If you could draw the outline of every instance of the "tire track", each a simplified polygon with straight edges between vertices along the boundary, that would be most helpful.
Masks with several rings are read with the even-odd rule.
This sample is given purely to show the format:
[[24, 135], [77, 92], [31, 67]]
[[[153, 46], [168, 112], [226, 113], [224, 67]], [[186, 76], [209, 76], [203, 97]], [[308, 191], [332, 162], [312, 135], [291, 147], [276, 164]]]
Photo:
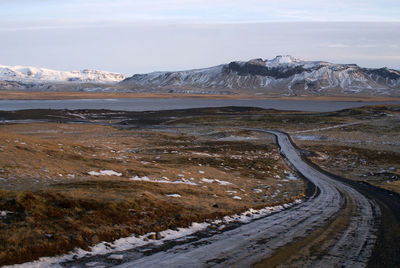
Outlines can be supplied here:
[[[272, 215], [211, 236], [200, 237], [194, 241], [178, 245], [148, 254], [135, 252], [123, 258], [126, 262], [116, 267], [248, 267], [280, 252], [284, 252], [291, 244], [311, 236], [317, 230], [321, 229], [329, 223], [339, 219], [344, 221], [342, 228], [331, 230], [332, 236], [325, 239], [325, 246], [322, 250], [312, 250], [300, 256], [297, 261], [311, 267], [365, 267], [370, 257], [376, 241], [375, 233], [379, 218], [379, 208], [374, 201], [367, 198], [351, 187], [312, 167], [304, 161], [298, 149], [296, 149], [288, 135], [277, 131], [258, 129], [248, 129], [274, 134], [281, 149], [281, 153], [291, 167], [299, 172], [315, 186], [315, 191], [313, 195], [302, 203]], [[314, 239], [309, 248], [316, 248], [321, 239]], [[104, 267], [115, 265], [103, 262]], [[343, 210], [347, 210], [347, 217], [343, 217]], [[77, 266], [86, 267], [83, 262]]]
[[[331, 178], [327, 175], [311, 167], [306, 163], [288, 135], [277, 131], [266, 131], [273, 134], [277, 137], [277, 141], [281, 148], [282, 153], [288, 161], [302, 174], [318, 186], [318, 183], [323, 182], [333, 185], [342, 195], [342, 197], [351, 208], [352, 212], [350, 221], [347, 227], [327, 252], [324, 256], [320, 257], [308, 266], [313, 267], [364, 267], [366, 266], [375, 244], [377, 228], [379, 223], [380, 213], [379, 208], [373, 200], [370, 200], [351, 187]], [[306, 258], [313, 258], [312, 254]], [[320, 182], [315, 182], [316, 178]]]

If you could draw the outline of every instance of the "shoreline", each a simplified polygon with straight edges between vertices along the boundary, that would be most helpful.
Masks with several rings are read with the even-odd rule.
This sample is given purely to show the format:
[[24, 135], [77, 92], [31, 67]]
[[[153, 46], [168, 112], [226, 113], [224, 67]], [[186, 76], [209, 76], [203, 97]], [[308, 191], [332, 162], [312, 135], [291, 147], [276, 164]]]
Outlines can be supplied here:
[[133, 93], [111, 92], [103, 93], [105, 92], [69, 92], [63, 91], [57, 92], [35, 91], [0, 91], [0, 100], [56, 100], [79, 99], [143, 99], [148, 98], [161, 99], [180, 98], [184, 99], [188, 98], [211, 99], [247, 99], [270, 100], [290, 100], [325, 101], [356, 101], [361, 102], [400, 101], [400, 97], [363, 96], [281, 96], [261, 95], [263, 96], [241, 94], [235, 95], [223, 95], [189, 94], [163, 93]]

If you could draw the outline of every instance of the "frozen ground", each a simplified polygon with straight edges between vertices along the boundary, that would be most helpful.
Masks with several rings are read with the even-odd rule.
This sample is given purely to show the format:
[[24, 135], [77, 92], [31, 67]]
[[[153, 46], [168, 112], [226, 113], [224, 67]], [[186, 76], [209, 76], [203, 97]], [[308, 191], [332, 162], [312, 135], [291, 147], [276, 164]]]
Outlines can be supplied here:
[[87, 267], [91, 265], [98, 267], [108, 267], [120, 264], [116, 267], [246, 267], [263, 260], [283, 249], [295, 239], [300, 239], [308, 236], [313, 232], [335, 218], [342, 209], [348, 210], [351, 212], [344, 229], [337, 233], [329, 241], [325, 254], [321, 256], [316, 256], [321, 252], [311, 252], [301, 261], [309, 267], [365, 267], [374, 247], [376, 237], [377, 215], [379, 215], [379, 209], [375, 203], [362, 195], [351, 187], [331, 178], [311, 167], [302, 159], [298, 151], [292, 144], [288, 136], [279, 132], [255, 129], [253, 130], [268, 132], [276, 135], [283, 154], [289, 163], [316, 186], [314, 193], [308, 199], [301, 203], [265, 217], [234, 227], [224, 229], [212, 235], [195, 236], [191, 239], [186, 237], [182, 243], [177, 242], [165, 247], [154, 245], [148, 249], [144, 248], [140, 251], [126, 251], [118, 252], [118, 258], [111, 258], [106, 256], [102, 258], [86, 258], [67, 264], [76, 267]]
[[[219, 223], [178, 239], [164, 240], [151, 240], [137, 249], [119, 249], [110, 244], [112, 250], [104, 255], [94, 256], [77, 255], [75, 260], [65, 263], [57, 262], [60, 266], [93, 267], [109, 267], [119, 265], [123, 267], [158, 267], [162, 265], [169, 267], [249, 266], [254, 263], [269, 263], [278, 255], [284, 267], [326, 267], [365, 267], [373, 262], [380, 264], [392, 259], [392, 263], [398, 263], [398, 240], [390, 238], [396, 236], [395, 225], [399, 223], [400, 203], [393, 193], [374, 188], [366, 183], [361, 183], [339, 178], [323, 171], [303, 156], [307, 155], [311, 159], [313, 150], [299, 152], [287, 136], [279, 132], [271, 132], [277, 135], [282, 154], [291, 166], [313, 182], [317, 189], [302, 203], [273, 214], [246, 222]], [[271, 127], [294, 133], [311, 143], [330, 136], [325, 134], [337, 131], [339, 138], [353, 136], [355, 131], [370, 133], [381, 137], [383, 142], [387, 135], [396, 131], [395, 123], [384, 129], [349, 123], [353, 120], [376, 118], [376, 127], [386, 116], [368, 111], [367, 115], [362, 111], [353, 118], [347, 118], [348, 111], [339, 112], [338, 117], [309, 117], [303, 114], [296, 116], [290, 114], [285, 117], [259, 116], [245, 117], [234, 126]], [[214, 186], [221, 187], [215, 178], [231, 181], [229, 177], [211, 176], [203, 163], [191, 171], [197, 185], [189, 187], [193, 189]], [[182, 177], [170, 176], [150, 176], [146, 179], [143, 173], [135, 173], [141, 175], [129, 174], [129, 178], [134, 178], [138, 181], [165, 180], [163, 186], [180, 187], [183, 181]], [[233, 202], [243, 203], [246, 198], [241, 190], [242, 185], [235, 180], [231, 180], [238, 187], [221, 191]], [[184, 152], [187, 157], [197, 156], [217, 159], [221, 157], [220, 151], [200, 150], [194, 147]], [[172, 201], [184, 199], [187, 195], [172, 188], [162, 195]], [[229, 159], [254, 161], [253, 150], [250, 155], [231, 154]], [[252, 185], [246, 192], [262, 194], [262, 185]], [[141, 158], [143, 165], [152, 165], [153, 158]], [[230, 176], [234, 171], [224, 165], [224, 171]], [[213, 120], [205, 118], [198, 121], [206, 125]], [[183, 128], [195, 119], [180, 122]], [[291, 180], [290, 174], [278, 182]], [[347, 172], [351, 171], [350, 165], [343, 165]], [[231, 200], [241, 194], [242, 200]], [[122, 171], [118, 168], [106, 167], [110, 170]], [[373, 201], [378, 199], [381, 210]], [[378, 259], [375, 255], [380, 252], [384, 254]], [[251, 129], [255, 131], [270, 132], [262, 129]], [[246, 124], [250, 119], [254, 120], [254, 124]], [[161, 150], [155, 151], [156, 155], [163, 154]], [[170, 155], [179, 155], [174, 151], [170, 151]], [[222, 119], [214, 124], [220, 126]], [[274, 188], [270, 194], [280, 190]], [[386, 267], [400, 267], [397, 265], [389, 265]], [[181, 198], [173, 196], [181, 193]], [[275, 265], [263, 265], [270, 268]], [[306, 141], [299, 141], [300, 146]], [[260, 172], [266, 170], [264, 165]], [[316, 157], [324, 156], [317, 153]], [[258, 139], [251, 142], [261, 142]], [[170, 184], [176, 181], [180, 184]], [[377, 227], [382, 228], [377, 233]], [[390, 119], [395, 122], [391, 114]], [[364, 143], [359, 146], [365, 147]]]
[[[131, 258], [132, 252], [145, 252], [153, 247], [161, 247], [167, 244], [182, 241], [186, 245], [185, 241], [191, 239], [200, 233], [222, 232], [226, 229], [230, 229], [232, 225], [245, 224], [291, 207], [299, 204], [303, 201], [299, 199], [292, 203], [259, 209], [260, 210], [251, 209], [243, 213], [230, 216], [226, 216], [222, 219], [208, 222], [194, 223], [188, 228], [179, 228], [176, 230], [166, 230], [159, 233], [159, 239], [155, 240], [149, 239], [155, 233], [150, 233], [139, 236], [132, 236], [116, 240], [112, 243], [104, 242], [100, 243], [93, 247], [88, 251], [80, 249], [65, 255], [57, 257], [44, 257], [37, 261], [17, 265], [5, 266], [11, 268], [31, 268], [62, 267], [66, 266], [87, 267], [97, 267], [112, 266], [113, 261], [120, 261]], [[170, 193], [169, 197], [180, 197], [180, 195]], [[8, 214], [2, 210], [2, 215]]]

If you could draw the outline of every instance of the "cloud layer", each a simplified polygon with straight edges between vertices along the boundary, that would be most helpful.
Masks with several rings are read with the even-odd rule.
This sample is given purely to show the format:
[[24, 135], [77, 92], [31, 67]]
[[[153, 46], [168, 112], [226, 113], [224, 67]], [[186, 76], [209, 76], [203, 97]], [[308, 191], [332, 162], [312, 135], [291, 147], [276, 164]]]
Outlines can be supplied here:
[[91, 68], [122, 72], [127, 75], [156, 70], [170, 70], [205, 67], [235, 60], [246, 60], [259, 57], [271, 58], [278, 54], [290, 54], [310, 60], [326, 60], [334, 62], [353, 63], [373, 67], [386, 66], [399, 69], [400, 47], [400, 0], [303, 0], [146, 0], [84, 0], [0, 0], [0, 64], [13, 65], [33, 65], [65, 70]]
[[4, 30], [0, 32], [0, 54], [1, 64], [10, 65], [32, 65], [64, 70], [91, 68], [118, 72], [122, 72], [127, 75], [158, 70], [174, 70], [206, 67], [237, 60], [248, 60], [254, 58], [271, 58], [280, 54], [289, 54], [309, 60], [325, 60], [338, 63], [355, 63], [367, 67], [388, 67], [400, 69], [400, 37], [398, 33], [400, 23], [347, 23], [325, 22], [267, 23], [210, 24], [204, 23], [171, 23], [159, 22], [143, 23], [119, 23], [99, 25], [95, 24], [80, 27], [20, 29], [12, 31]]
[[0, 20], [9, 20], [13, 21], [26, 20], [30, 21], [45, 20], [62, 20], [89, 21], [110, 20], [115, 21], [162, 20], [207, 22], [211, 23], [222, 22], [270, 22], [295, 21], [400, 21], [400, 2], [396, 0], [337, 0], [333, 1], [321, 0], [306, 0], [302, 1], [294, 0], [239, 0], [235, 1], [229, 0], [149, 0], [145, 1], [135, 0], [87, 0], [83, 1], [73, 0], [38, 0], [34, 1], [28, 0], [14, 0], [12, 1], [1, 1]]

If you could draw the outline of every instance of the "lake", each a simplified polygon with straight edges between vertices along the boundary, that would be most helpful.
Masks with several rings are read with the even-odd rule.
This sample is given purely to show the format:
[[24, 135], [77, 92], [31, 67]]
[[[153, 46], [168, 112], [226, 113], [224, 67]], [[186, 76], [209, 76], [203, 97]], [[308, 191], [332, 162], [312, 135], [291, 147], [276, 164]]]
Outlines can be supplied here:
[[165, 110], [194, 108], [211, 107], [240, 106], [256, 107], [270, 109], [307, 111], [320, 112], [326, 112], [369, 105], [382, 104], [400, 104], [400, 101], [374, 102], [340, 101], [319, 101], [297, 100], [272, 100], [250, 99], [212, 99], [190, 98], [170, 98], [166, 99], [156, 98], [142, 98], [138, 99], [85, 99], [63, 100], [0, 100], [0, 110], [4, 110], [9, 111], [27, 109], [69, 109], [73, 110], [80, 109], [102, 109], [132, 111], [142, 111]]

